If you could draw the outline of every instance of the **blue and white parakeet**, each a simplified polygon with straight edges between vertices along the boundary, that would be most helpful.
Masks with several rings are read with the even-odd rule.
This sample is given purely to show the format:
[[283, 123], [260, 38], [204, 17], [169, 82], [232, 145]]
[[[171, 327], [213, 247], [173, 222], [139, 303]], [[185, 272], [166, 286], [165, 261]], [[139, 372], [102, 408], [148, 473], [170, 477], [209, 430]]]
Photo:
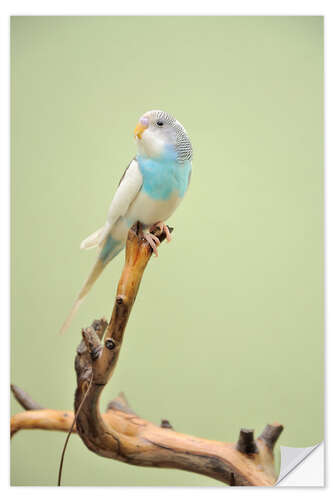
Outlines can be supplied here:
[[99, 254], [97, 260], [90, 274], [84, 284], [68, 316], [61, 329], [61, 334], [67, 329], [75, 313], [97, 279], [107, 265], [125, 246], [129, 228], [139, 220], [143, 228], [143, 235], [152, 247], [153, 252], [157, 255], [158, 238], [150, 233], [150, 227], [158, 225], [163, 228], [169, 242], [171, 238], [167, 227], [164, 223], [173, 213], [182, 200], [189, 186], [192, 166], [192, 148], [190, 140], [183, 126], [174, 118], [166, 112], [158, 110], [153, 110], [145, 113], [140, 119], [134, 131], [135, 139], [137, 146], [137, 154], [127, 168], [119, 184], [109, 208], [107, 219], [103, 227], [94, 232], [81, 243], [81, 248], [86, 249], [99, 247]]

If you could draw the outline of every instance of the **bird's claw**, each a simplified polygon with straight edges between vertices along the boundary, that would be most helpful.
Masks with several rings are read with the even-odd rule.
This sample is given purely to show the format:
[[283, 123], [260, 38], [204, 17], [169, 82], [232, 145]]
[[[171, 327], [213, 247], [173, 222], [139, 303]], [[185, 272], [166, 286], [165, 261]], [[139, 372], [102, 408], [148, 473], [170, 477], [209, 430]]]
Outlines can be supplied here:
[[164, 231], [166, 238], [167, 242], [170, 242], [172, 238], [171, 239], [171, 234], [169, 229], [167, 225], [162, 222], [156, 223], [154, 227], [159, 228], [162, 234]]
[[150, 231], [155, 229], [159, 229], [162, 235], [164, 231], [167, 241], [168, 242], [172, 241], [171, 240], [171, 236], [170, 231], [167, 225], [162, 222], [158, 222], [152, 226], [148, 232], [144, 232], [143, 235], [144, 239], [148, 242], [152, 249], [152, 250], [156, 257], [158, 257], [158, 253], [157, 248], [160, 244], [161, 243], [158, 237]]
[[158, 246], [160, 245], [160, 241], [157, 236], [149, 232], [145, 232], [143, 235], [144, 239], [148, 242], [152, 249], [152, 250], [156, 257], [158, 257], [157, 245]]

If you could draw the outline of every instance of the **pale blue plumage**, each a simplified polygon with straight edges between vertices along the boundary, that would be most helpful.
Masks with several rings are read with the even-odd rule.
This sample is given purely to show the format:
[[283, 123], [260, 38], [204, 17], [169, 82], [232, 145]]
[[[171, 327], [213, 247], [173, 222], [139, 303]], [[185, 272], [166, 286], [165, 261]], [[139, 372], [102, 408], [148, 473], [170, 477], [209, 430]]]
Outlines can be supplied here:
[[109, 235], [106, 239], [103, 247], [99, 255], [99, 259], [105, 264], [111, 260], [118, 255], [118, 254], [124, 247], [124, 243], [125, 242], [114, 239], [110, 233]]
[[177, 163], [177, 154], [173, 145], [168, 145], [165, 151], [160, 157], [152, 158], [140, 155], [136, 157], [138, 162], [140, 171], [143, 177], [143, 184], [141, 189], [150, 197], [157, 200], [167, 200], [176, 192], [181, 199], [187, 190], [191, 168], [191, 164], [188, 160], [181, 164]]

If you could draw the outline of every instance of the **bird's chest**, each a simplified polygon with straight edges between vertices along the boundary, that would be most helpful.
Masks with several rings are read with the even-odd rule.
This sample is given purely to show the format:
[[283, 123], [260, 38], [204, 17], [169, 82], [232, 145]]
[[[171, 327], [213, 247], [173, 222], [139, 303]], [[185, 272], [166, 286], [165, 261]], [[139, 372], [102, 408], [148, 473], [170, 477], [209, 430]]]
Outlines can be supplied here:
[[139, 221], [148, 227], [158, 222], [167, 220], [172, 214], [179, 204], [181, 199], [175, 191], [168, 199], [154, 199], [146, 193], [141, 190], [133, 203], [132, 203], [126, 216], [127, 225], [131, 226], [134, 222]]
[[188, 183], [189, 172], [190, 170], [189, 165], [181, 165], [174, 161], [168, 158], [156, 160], [148, 158], [138, 158], [139, 168], [143, 178], [142, 191], [154, 200], [166, 200], [175, 195], [182, 197], [184, 196]]
[[187, 189], [190, 166], [182, 166], [169, 161], [155, 161], [151, 159], [138, 159], [139, 167], [143, 180], [142, 186], [140, 191], [134, 202], [130, 206], [127, 216], [127, 222], [129, 225], [138, 220], [147, 226], [160, 221], [164, 221], [169, 218], [179, 204]]

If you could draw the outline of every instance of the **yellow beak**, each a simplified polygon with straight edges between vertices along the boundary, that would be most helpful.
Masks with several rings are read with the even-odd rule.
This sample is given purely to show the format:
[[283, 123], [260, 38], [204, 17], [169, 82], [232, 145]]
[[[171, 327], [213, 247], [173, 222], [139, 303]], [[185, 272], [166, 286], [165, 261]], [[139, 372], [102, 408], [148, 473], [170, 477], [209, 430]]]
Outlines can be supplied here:
[[134, 131], [135, 138], [136, 137], [140, 139], [142, 138], [143, 131], [144, 132], [146, 130], [147, 126], [145, 126], [141, 123], [139, 122], [136, 127]]

